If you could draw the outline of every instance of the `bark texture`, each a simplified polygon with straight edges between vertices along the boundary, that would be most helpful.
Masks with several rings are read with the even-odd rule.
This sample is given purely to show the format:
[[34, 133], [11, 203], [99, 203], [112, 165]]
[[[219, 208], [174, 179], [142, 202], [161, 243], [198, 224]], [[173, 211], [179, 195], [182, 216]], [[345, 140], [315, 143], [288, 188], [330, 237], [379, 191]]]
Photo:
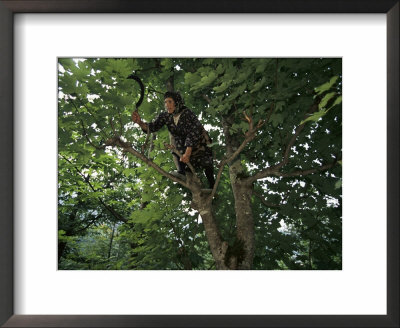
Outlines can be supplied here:
[[202, 192], [200, 184], [194, 180], [192, 174], [187, 174], [187, 183], [192, 186], [192, 208], [198, 211], [202, 219], [206, 235], [210, 248], [212, 254], [216, 264], [216, 268], [220, 270], [226, 270], [230, 268], [225, 264], [225, 255], [228, 247], [228, 243], [222, 239], [219, 228], [215, 219], [212, 204], [212, 200], [207, 193]]
[[[252, 268], [254, 253], [254, 241], [254, 223], [251, 205], [252, 185], [245, 180], [244, 169], [239, 159], [235, 159], [229, 166], [230, 180], [235, 202], [236, 224], [236, 240], [234, 245], [230, 245], [233, 251], [229, 252], [231, 267], [233, 269], [246, 269], [248, 270]], [[229, 158], [236, 151], [239, 146], [237, 139], [232, 137], [229, 131], [232, 123], [229, 118], [223, 119], [223, 129], [225, 137], [227, 154]]]
[[246, 269], [248, 270], [252, 268], [255, 244], [254, 231], [254, 220], [251, 206], [252, 186], [240, 179], [240, 175], [243, 174], [243, 168], [240, 161], [236, 161], [229, 169], [231, 184], [235, 202], [236, 224], [236, 235], [235, 252], [234, 256], [236, 257], [237, 265], [236, 269]]

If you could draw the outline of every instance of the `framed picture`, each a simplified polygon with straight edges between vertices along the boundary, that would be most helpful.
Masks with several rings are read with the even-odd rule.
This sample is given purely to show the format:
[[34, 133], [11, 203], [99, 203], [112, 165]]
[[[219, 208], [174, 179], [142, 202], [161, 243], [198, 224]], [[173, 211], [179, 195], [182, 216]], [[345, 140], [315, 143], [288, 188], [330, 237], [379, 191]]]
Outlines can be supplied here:
[[[1, 159], [1, 200], [3, 211], [0, 228], [0, 323], [6, 327], [70, 326], [75, 327], [209, 326], [258, 327], [398, 326], [398, 218], [398, 150], [399, 108], [398, 85], [399, 1], [357, 1], [339, 4], [335, 1], [303, 2], [289, 0], [285, 2], [245, 2], [239, 1], [191, 4], [180, 1], [121, 2], [117, 1], [72, 2], [68, 1], [0, 1], [1, 41], [1, 140], [3, 152]], [[65, 117], [76, 99], [76, 92], [68, 91], [68, 84], [77, 86], [63, 75], [71, 61], [81, 68], [112, 65], [105, 58], [155, 58], [254, 58], [252, 65], [265, 66], [271, 61], [254, 59], [267, 57], [282, 60], [293, 55], [293, 65], [301, 65], [296, 57], [330, 58], [327, 70], [340, 62], [340, 87], [343, 61], [344, 201], [343, 234], [343, 266], [340, 258], [323, 272], [309, 257], [291, 268], [307, 267], [303, 270], [269, 270], [259, 261], [259, 271], [222, 261], [218, 265], [222, 272], [201, 269], [183, 273], [175, 268], [186, 268], [184, 261], [166, 270], [150, 266], [148, 271], [138, 270], [109, 271], [107, 266], [89, 264], [85, 272], [64, 271], [79, 268], [79, 261], [58, 261], [58, 270], [54, 266], [57, 250], [55, 231], [55, 176], [51, 174], [57, 165], [57, 134], [55, 108], [64, 108]], [[337, 105], [342, 100], [341, 89], [331, 100]], [[374, 16], [352, 16], [348, 14], [382, 14], [377, 19], [367, 20]], [[205, 69], [213, 60], [195, 62]], [[272, 127], [279, 128], [279, 117], [273, 117]], [[227, 272], [229, 265], [243, 270]], [[112, 68], [125, 74], [125, 68], [119, 66]], [[130, 44], [122, 50], [118, 47], [126, 42]], [[145, 61], [128, 68], [139, 66], [143, 69]], [[338, 76], [329, 87], [337, 86]], [[103, 57], [100, 61], [82, 59]], [[250, 61], [246, 59], [240, 64], [246, 66]], [[58, 125], [68, 122], [58, 118]], [[280, 268], [290, 268], [283, 261]], [[61, 92], [54, 98], [57, 86]], [[58, 243], [64, 237], [62, 228]], [[113, 255], [110, 245], [107, 257]], [[375, 82], [372, 93], [370, 80]], [[253, 117], [246, 115], [248, 124]], [[71, 76], [80, 72], [68, 71]], [[115, 77], [109, 75], [111, 85]], [[177, 65], [186, 65], [183, 59]], [[320, 113], [325, 114], [323, 105]]]

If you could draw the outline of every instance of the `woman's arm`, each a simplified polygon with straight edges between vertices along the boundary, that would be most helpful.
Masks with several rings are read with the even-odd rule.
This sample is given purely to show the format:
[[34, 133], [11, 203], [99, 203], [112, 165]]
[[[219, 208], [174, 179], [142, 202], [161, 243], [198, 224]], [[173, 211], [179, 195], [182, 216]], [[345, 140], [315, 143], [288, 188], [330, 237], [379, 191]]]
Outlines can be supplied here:
[[147, 123], [141, 120], [140, 115], [135, 110], [132, 114], [132, 121], [140, 126], [144, 132], [155, 132], [159, 130], [166, 122], [167, 118], [166, 113], [161, 113], [153, 122]]

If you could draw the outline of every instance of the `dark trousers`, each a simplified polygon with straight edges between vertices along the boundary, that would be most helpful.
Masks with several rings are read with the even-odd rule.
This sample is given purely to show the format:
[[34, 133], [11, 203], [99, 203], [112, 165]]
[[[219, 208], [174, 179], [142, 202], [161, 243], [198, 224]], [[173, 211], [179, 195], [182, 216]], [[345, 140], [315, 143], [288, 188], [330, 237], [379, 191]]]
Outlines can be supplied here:
[[[204, 169], [204, 172], [208, 181], [210, 189], [212, 189], [214, 187], [215, 181], [214, 174], [214, 170], [213, 166], [206, 166], [201, 168]], [[173, 153], [173, 155], [177, 160], [178, 161], [174, 160], [174, 161], [177, 167], [179, 173], [185, 175], [186, 173], [186, 171], [190, 171], [190, 170], [185, 163], [181, 162], [179, 157], [177, 154]]]

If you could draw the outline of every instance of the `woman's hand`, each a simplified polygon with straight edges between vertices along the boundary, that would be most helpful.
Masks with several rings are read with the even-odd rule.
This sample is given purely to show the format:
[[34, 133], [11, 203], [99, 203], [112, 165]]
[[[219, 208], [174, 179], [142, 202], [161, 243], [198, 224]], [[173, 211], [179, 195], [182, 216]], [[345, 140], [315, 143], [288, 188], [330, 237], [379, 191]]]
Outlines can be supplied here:
[[180, 159], [180, 161], [184, 163], [188, 163], [190, 160], [190, 155], [189, 155], [185, 153]]
[[137, 111], [133, 111], [132, 114], [132, 121], [135, 123], [139, 124], [141, 123], [141, 119], [140, 116]]
[[189, 162], [192, 151], [192, 147], [187, 147], [185, 153], [180, 159], [180, 161], [184, 163], [188, 163]]

